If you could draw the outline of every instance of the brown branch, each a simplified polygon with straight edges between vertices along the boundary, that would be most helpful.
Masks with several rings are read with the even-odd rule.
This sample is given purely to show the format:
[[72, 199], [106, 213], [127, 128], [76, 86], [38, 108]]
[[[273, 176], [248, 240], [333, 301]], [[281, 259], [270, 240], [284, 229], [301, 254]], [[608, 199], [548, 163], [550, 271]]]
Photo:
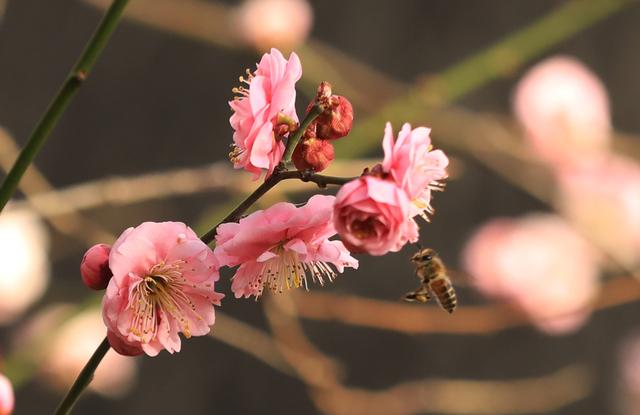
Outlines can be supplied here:
[[231, 212], [217, 224], [201, 237], [201, 240], [207, 244], [211, 243], [215, 238], [218, 226], [224, 223], [238, 221], [252, 205], [253, 205], [272, 188], [283, 180], [298, 179], [304, 182], [312, 182], [317, 184], [321, 188], [325, 188], [328, 184], [342, 185], [354, 179], [355, 178], [347, 178], [321, 175], [304, 171], [284, 171], [280, 172], [276, 171], [270, 176], [252, 193], [244, 200]]
[[409, 415], [426, 413], [507, 415], [538, 413], [553, 413], [566, 406], [587, 397], [594, 386], [592, 376], [584, 367], [572, 364], [545, 376], [518, 379], [477, 381], [473, 380], [431, 379], [402, 383], [381, 391], [374, 391], [356, 388], [341, 388], [328, 391], [317, 391], [311, 394], [318, 407], [325, 413], [333, 415]]
[[[492, 304], [476, 306], [461, 305], [453, 315], [448, 315], [436, 306], [424, 306], [377, 300], [352, 296], [316, 292], [292, 295], [299, 307], [300, 316], [304, 318], [335, 321], [346, 324], [399, 332], [412, 335], [427, 333], [468, 334], [489, 334], [529, 324], [527, 316], [506, 305], [500, 304]], [[595, 310], [602, 310], [633, 302], [640, 300], [640, 284], [635, 278], [619, 277], [610, 280], [604, 284], [600, 296], [593, 306]]]

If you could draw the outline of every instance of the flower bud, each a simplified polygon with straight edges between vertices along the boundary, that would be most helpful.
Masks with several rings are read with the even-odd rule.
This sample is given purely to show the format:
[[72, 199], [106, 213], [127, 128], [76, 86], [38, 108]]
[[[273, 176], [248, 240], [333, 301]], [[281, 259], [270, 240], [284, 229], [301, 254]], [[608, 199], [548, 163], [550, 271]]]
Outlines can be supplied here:
[[294, 151], [292, 157], [294, 164], [298, 170], [312, 170], [315, 172], [320, 172], [326, 169], [334, 159], [334, 148], [330, 141], [314, 138], [313, 137], [300, 142]]
[[13, 412], [14, 406], [14, 393], [12, 385], [10, 381], [2, 374], [0, 374], [0, 415], [9, 415]]
[[102, 290], [106, 288], [110, 280], [113, 275], [109, 267], [109, 255], [111, 248], [109, 245], [103, 244], [96, 244], [87, 250], [80, 265], [80, 270], [83, 281], [87, 287], [96, 290]]
[[[345, 97], [337, 95], [332, 95], [328, 100], [328, 108], [315, 119], [316, 129], [316, 134], [318, 138], [331, 140], [341, 138], [349, 134], [352, 127], [354, 114], [352, 105]], [[307, 114], [314, 105], [313, 101], [307, 109]]]

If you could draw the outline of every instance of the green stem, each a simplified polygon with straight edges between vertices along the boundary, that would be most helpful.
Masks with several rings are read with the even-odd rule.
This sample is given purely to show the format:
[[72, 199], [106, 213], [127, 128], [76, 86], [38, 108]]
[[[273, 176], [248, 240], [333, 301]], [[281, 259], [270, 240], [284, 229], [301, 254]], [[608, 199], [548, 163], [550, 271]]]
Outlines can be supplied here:
[[312, 107], [310, 112], [308, 113], [298, 129], [289, 137], [283, 158], [284, 165], [287, 165], [291, 160], [292, 155], [298, 143], [305, 131], [309, 126], [324, 110], [317, 104]]
[[114, 0], [94, 34], [88, 43], [78, 62], [68, 76], [62, 87], [33, 131], [26, 145], [22, 150], [10, 171], [0, 187], [0, 213], [16, 190], [20, 181], [26, 170], [40, 151], [51, 132], [66, 109], [79, 88], [86, 79], [117, 25], [128, 0]]
[[110, 346], [107, 338], [105, 337], [80, 373], [65, 397], [56, 410], [54, 415], [68, 415], [82, 393], [93, 379], [94, 373], [98, 366], [109, 350]]

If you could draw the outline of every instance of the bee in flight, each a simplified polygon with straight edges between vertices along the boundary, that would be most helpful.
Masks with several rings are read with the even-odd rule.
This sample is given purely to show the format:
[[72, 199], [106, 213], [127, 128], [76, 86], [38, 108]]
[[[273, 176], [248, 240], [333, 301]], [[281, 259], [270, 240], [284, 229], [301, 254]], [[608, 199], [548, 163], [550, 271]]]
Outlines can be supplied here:
[[450, 279], [447, 275], [447, 271], [443, 262], [432, 248], [425, 248], [420, 250], [412, 256], [411, 260], [416, 266], [416, 275], [421, 281], [421, 285], [414, 291], [407, 293], [404, 298], [404, 301], [426, 303], [431, 298], [431, 294], [435, 295], [441, 307], [451, 314], [457, 306], [457, 297]]

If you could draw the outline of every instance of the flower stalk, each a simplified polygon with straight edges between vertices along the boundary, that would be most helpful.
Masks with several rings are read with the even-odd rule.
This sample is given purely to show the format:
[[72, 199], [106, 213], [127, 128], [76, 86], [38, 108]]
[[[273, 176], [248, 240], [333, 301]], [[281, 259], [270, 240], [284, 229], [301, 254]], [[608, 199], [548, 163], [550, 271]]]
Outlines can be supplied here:
[[118, 24], [123, 11], [129, 0], [114, 0], [82, 54], [43, 116], [34, 129], [26, 145], [22, 150], [10, 171], [0, 187], [0, 213], [16, 190], [21, 179], [27, 169], [42, 148], [50, 134], [67, 108], [75, 94], [86, 79], [105, 47]]

